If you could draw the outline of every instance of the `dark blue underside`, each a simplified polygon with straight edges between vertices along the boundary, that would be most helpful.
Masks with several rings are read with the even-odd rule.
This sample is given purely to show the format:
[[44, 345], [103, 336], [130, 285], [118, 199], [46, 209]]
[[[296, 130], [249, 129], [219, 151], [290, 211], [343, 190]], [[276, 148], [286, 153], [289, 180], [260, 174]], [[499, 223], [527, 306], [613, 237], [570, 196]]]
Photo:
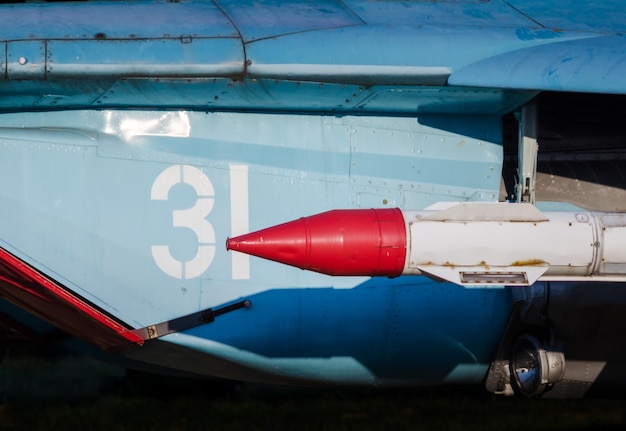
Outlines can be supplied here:
[[269, 358], [316, 358], [347, 357], [354, 358], [380, 380], [393, 380], [397, 379], [442, 382], [458, 366], [490, 363], [510, 311], [512, 301], [510, 289], [469, 289], [446, 283], [438, 283], [424, 277], [402, 277], [394, 279], [374, 278], [352, 289], [276, 289], [250, 296], [252, 307], [218, 317], [214, 322], [185, 331], [186, 334], [214, 341]]

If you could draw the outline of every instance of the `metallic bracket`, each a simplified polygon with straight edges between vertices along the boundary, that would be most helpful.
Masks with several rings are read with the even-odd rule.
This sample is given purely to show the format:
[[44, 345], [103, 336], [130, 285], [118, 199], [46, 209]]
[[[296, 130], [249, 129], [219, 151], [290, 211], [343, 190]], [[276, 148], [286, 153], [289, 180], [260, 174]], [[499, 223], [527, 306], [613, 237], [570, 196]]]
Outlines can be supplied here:
[[535, 191], [537, 164], [538, 148], [537, 133], [537, 106], [535, 102], [531, 102], [522, 107], [518, 119], [519, 123], [518, 158], [518, 178], [516, 186], [516, 198], [517, 202], [535, 203]]
[[145, 340], [158, 338], [173, 333], [178, 332], [207, 323], [213, 322], [218, 316], [243, 308], [251, 308], [251, 300], [243, 300], [236, 303], [216, 309], [207, 309], [171, 320], [129, 331]]

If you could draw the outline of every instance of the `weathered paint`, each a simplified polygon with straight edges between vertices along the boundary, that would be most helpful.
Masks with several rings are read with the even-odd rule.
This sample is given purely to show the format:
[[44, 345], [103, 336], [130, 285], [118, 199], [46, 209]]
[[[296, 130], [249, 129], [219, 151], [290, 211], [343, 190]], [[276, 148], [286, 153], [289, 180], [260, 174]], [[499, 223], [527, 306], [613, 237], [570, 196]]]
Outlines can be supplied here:
[[[227, 237], [335, 208], [393, 208], [419, 210], [441, 201], [494, 201], [498, 197], [503, 159], [501, 117], [524, 104], [542, 90], [626, 92], [623, 64], [613, 58], [623, 52], [622, 21], [606, 11], [623, 9], [620, 1], [570, 7], [572, 2], [525, 2], [523, 10], [504, 1], [420, 2], [323, 1], [319, 2], [181, 1], [30, 3], [0, 6], [0, 19], [13, 23], [0, 31], [0, 247], [81, 301], [126, 328], [137, 329], [248, 299], [253, 305], [184, 331], [146, 342], [144, 346], [124, 353], [129, 357], [199, 374], [266, 381], [404, 385], [481, 381], [496, 349], [513, 300], [509, 289], [468, 289], [419, 277], [377, 278], [324, 276], [257, 259], [235, 260], [222, 246]], [[584, 47], [589, 63], [579, 56], [566, 65], [569, 51]], [[601, 70], [605, 79], [591, 79], [590, 68]], [[543, 69], [560, 61], [551, 75]]]

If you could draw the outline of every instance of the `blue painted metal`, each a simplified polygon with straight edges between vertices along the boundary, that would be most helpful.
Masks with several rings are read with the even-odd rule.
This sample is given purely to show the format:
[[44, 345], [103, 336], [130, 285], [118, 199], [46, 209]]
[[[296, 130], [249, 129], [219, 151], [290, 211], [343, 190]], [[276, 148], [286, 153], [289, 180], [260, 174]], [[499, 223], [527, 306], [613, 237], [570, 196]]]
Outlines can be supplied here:
[[626, 37], [619, 35], [601, 36], [555, 43], [545, 46], [536, 46], [494, 56], [455, 71], [450, 77], [449, 84], [454, 85], [485, 86], [505, 86], [518, 89], [541, 89], [550, 90], [623, 94], [625, 90], [623, 78], [626, 73], [626, 65], [623, 60], [626, 55]]
[[[528, 36], [531, 32], [524, 33], [524, 37], [519, 37], [519, 28], [507, 27], [468, 28], [460, 26], [448, 26], [444, 27], [400, 25], [363, 25], [323, 31], [301, 32], [246, 44], [247, 58], [251, 63], [247, 69], [251, 76], [294, 80], [357, 83], [365, 84], [442, 85], [454, 71], [482, 59], [531, 46], [548, 44], [563, 40], [578, 39], [580, 34], [544, 30], [533, 32], [532, 38]], [[326, 49], [330, 45], [334, 49]]]
[[[1, 110], [108, 107], [173, 107], [191, 109], [267, 109], [347, 112], [393, 112], [401, 114], [420, 112], [460, 112], [470, 106], [473, 112], [492, 113], [503, 106], [510, 110], [540, 90], [595, 91], [624, 93], [621, 63], [614, 61], [624, 49], [623, 37], [616, 35], [621, 21], [610, 20], [608, 10], [620, 10], [619, 3], [604, 3], [598, 15], [586, 5], [580, 5], [550, 21], [540, 2], [527, 2], [515, 8], [504, 2], [315, 2], [217, 2], [184, 1], [175, 3], [142, 1], [129, 4], [113, 2], [97, 3], [4, 5], [0, 11], [3, 21], [24, 24], [3, 29], [0, 38], [7, 54], [0, 67], [6, 71], [0, 90], [4, 100]], [[448, 82], [464, 87], [461, 98], [445, 86]], [[294, 96], [294, 86], [312, 81], [316, 83]], [[605, 69], [604, 79], [589, 79], [593, 70]], [[153, 18], [139, 29], [136, 24], [147, 13]], [[423, 85], [438, 86], [437, 93], [425, 91]], [[345, 91], [328, 83], [350, 84]], [[568, 1], [557, 2], [556, 8], [567, 9]], [[510, 88], [523, 89], [526, 93], [511, 92]], [[556, 73], [542, 73], [550, 66]]]
[[[496, 200], [502, 154], [498, 142], [499, 118], [491, 117], [465, 122], [465, 133], [457, 134], [424, 125], [411, 118], [309, 116], [305, 115], [136, 111], [79, 111], [0, 116], [1, 181], [5, 185], [0, 192], [5, 207], [1, 220], [3, 245], [60, 281], [99, 306], [138, 326], [145, 326], [230, 300], [229, 294], [221, 291], [220, 282], [232, 283], [230, 255], [220, 246], [231, 233], [230, 170], [232, 163], [249, 166], [250, 229], [256, 229], [324, 209], [378, 206], [424, 207], [441, 200]], [[164, 276], [148, 253], [152, 245], [169, 244], [180, 250], [179, 260], [189, 260], [196, 248], [193, 232], [172, 228], [172, 211], [192, 206], [194, 197], [191, 187], [172, 191], [168, 202], [150, 200], [150, 190], [158, 175], [170, 165], [198, 165], [214, 186], [215, 203], [207, 219], [215, 228], [216, 257], [205, 277], [189, 281], [182, 287], [177, 280]], [[330, 286], [324, 277], [253, 261], [254, 278], [259, 284], [276, 286], [277, 277], [293, 287], [292, 278], [300, 279], [303, 286]], [[143, 300], [149, 286], [159, 286], [158, 302]], [[445, 172], [448, 166], [457, 166], [458, 176]], [[30, 173], [34, 170], [46, 181], [34, 180]], [[464, 120], [454, 117], [449, 119], [459, 126]], [[130, 300], [118, 303], [123, 295]]]
[[[127, 77], [148, 76], [155, 78], [162, 76], [170, 77], [181, 76], [235, 76], [244, 74], [244, 54], [242, 44], [236, 38], [205, 38], [187, 39], [183, 38], [176, 40], [167, 39], [127, 40], [113, 42], [100, 40], [62, 41], [49, 41], [46, 47], [47, 57], [46, 68], [47, 78], [51, 80], [66, 78], [80, 78], [85, 77], [92, 79], [99, 77], [123, 76]], [[17, 42], [11, 42], [7, 45], [14, 51], [19, 51], [11, 46]], [[185, 64], [184, 70], [176, 65]], [[14, 77], [9, 69], [9, 79]]]
[[140, 1], [65, 2], [53, 4], [48, 3], [4, 4], [0, 10], [0, 17], [3, 22], [19, 23], [21, 25], [5, 25], [0, 32], [0, 39], [9, 41], [20, 40], [97, 40], [109, 39], [113, 40], [134, 39], [179, 39], [183, 35], [194, 37], [237, 37], [238, 33], [231, 22], [214, 3], [201, 0], [183, 1], [178, 2], [141, 0]]
[[500, 1], [469, 0], [455, 1], [414, 1], [370, 2], [366, 0], [347, 0], [343, 2], [365, 22], [369, 24], [381, 24], [386, 25], [392, 22], [398, 25], [407, 25], [416, 26], [429, 25], [447, 28], [456, 27], [464, 27], [469, 28], [478, 26], [489, 27], [518, 27], [532, 25], [530, 18], [519, 13], [510, 7], [510, 2]]
[[[149, 342], [128, 356], [205, 375], [271, 381], [376, 384], [420, 384], [481, 381], [494, 352], [511, 306], [510, 290], [467, 290], [414, 276], [395, 279], [333, 278], [257, 259], [235, 257], [221, 246], [228, 236], [335, 208], [399, 207], [418, 210], [440, 201], [497, 200], [503, 159], [501, 116], [521, 106], [542, 90], [626, 92], [623, 65], [614, 56], [624, 52], [623, 19], [612, 22], [606, 9], [621, 9], [621, 2], [605, 2], [598, 17], [593, 5], [580, 5], [568, 14], [565, 0], [549, 5], [563, 12], [552, 18], [540, 1], [376, 2], [358, 0], [309, 2], [164, 1], [49, 3], [0, 6], [0, 19], [21, 24], [0, 30], [0, 174], [0, 246], [113, 317], [136, 329], [248, 298], [254, 306], [219, 317], [215, 322]], [[183, 363], [153, 352], [163, 349], [190, 358]], [[591, 79], [593, 70], [602, 70], [603, 79]]]
[[365, 24], [364, 21], [343, 3], [332, 0], [324, 0], [312, 2], [271, 0], [260, 2], [252, 0], [219, 0], [215, 2], [229, 19], [233, 22], [245, 43], [256, 40], [274, 38], [278, 36], [317, 30], [325, 30]]
[[312, 83], [259, 79], [235, 81], [228, 78], [194, 79], [159, 78], [149, 79], [132, 78], [112, 79], [105, 77], [99, 80], [65, 80], [57, 82], [43, 81], [0, 81], [3, 97], [2, 111], [102, 108], [119, 108], [178, 109], [202, 111], [231, 110], [352, 114], [377, 114], [414, 115], [418, 113], [479, 114], [501, 115], [511, 110], [535, 96], [537, 92], [465, 88], [452, 90], [448, 87], [422, 87], [368, 86], [331, 83]]
[[510, 0], [508, 4], [543, 27], [566, 31], [571, 30], [584, 32], [607, 33], [623, 33], [626, 29], [626, 13], [621, 0], [609, 0], [594, 4], [581, 4], [575, 0], [560, 0], [551, 2], [550, 7], [545, 7], [546, 5], [540, 1]]
[[294, 382], [306, 380], [318, 383], [373, 384], [378, 385], [456, 383], [478, 383], [489, 366], [493, 352], [491, 346], [499, 340], [511, 306], [511, 296], [509, 290], [467, 289], [452, 285], [438, 283], [423, 277], [405, 278], [374, 278], [351, 289], [291, 289], [269, 290], [249, 297], [254, 306], [243, 313], [226, 315], [214, 322], [165, 338], [173, 343], [194, 348], [229, 361], [249, 360], [252, 368], [276, 375], [274, 382]]
[[22, 40], [6, 43], [6, 61], [5, 68], [8, 79], [18, 79], [39, 80], [44, 78], [46, 61], [45, 59], [46, 45], [42, 40], [29, 41]]
[[[260, 319], [280, 309], [266, 306], [264, 292], [285, 296], [285, 312], [295, 319], [291, 302], [299, 289], [323, 287], [322, 291], [351, 296], [364, 308], [377, 307], [380, 294], [397, 289], [385, 281], [374, 296], [368, 296], [370, 289], [361, 278], [336, 279], [257, 260], [250, 261], [250, 279], [234, 279], [232, 256], [220, 246], [230, 234], [233, 214], [231, 165], [247, 165], [250, 230], [326, 209], [347, 207], [394, 206], [422, 208], [440, 200], [496, 199], [502, 158], [500, 147], [500, 120], [496, 116], [474, 117], [471, 122], [461, 116], [425, 117], [422, 125], [420, 118], [300, 115], [225, 112], [208, 114], [183, 111], [116, 111], [106, 110], [11, 114], [0, 116], [0, 161], [1, 245], [104, 311], [137, 328], [251, 296]], [[149, 252], [153, 245], [168, 244], [175, 259], [190, 260], [199, 245], [193, 231], [172, 226], [172, 212], [192, 206], [197, 197], [191, 186], [172, 187], [167, 201], [150, 200], [150, 191], [160, 174], [172, 165], [197, 166], [212, 183], [214, 204], [206, 219], [214, 229], [215, 258], [202, 276], [180, 280], [163, 273]], [[325, 381], [348, 379], [356, 362], [350, 360], [337, 369], [334, 362], [321, 361], [317, 380], [332, 368]], [[205, 336], [192, 333], [184, 344], [205, 352]], [[307, 379], [297, 373], [310, 368], [310, 362], [297, 360], [291, 367], [291, 379]], [[480, 378], [484, 374], [486, 358], [481, 360], [463, 380]], [[507, 314], [508, 302], [499, 299], [489, 307], [489, 313]], [[480, 343], [480, 349], [492, 350], [500, 327], [495, 325], [491, 338]], [[386, 311], [371, 320], [384, 334], [388, 316]], [[497, 298], [506, 298], [508, 294], [483, 293], [479, 298]], [[254, 357], [267, 354], [252, 346], [245, 346]], [[446, 174], [446, 169], [458, 163], [458, 175]], [[228, 320], [248, 315], [243, 311], [228, 316]], [[330, 309], [322, 319], [331, 318], [339, 309]], [[312, 296], [314, 303], [330, 298]], [[425, 381], [423, 376], [413, 376], [414, 382]], [[404, 280], [403, 289], [415, 281]], [[208, 366], [202, 373], [215, 373]], [[226, 339], [220, 338], [219, 343], [230, 345]], [[420, 324], [409, 320], [402, 325]], [[283, 342], [291, 343], [292, 334]]]

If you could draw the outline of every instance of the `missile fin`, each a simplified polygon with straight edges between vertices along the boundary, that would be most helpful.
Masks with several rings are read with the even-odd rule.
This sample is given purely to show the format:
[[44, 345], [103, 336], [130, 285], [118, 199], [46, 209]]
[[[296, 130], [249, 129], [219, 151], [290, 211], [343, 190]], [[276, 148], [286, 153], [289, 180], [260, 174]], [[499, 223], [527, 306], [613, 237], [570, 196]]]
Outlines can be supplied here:
[[458, 222], [487, 221], [520, 222], [546, 222], [550, 220], [538, 209], [534, 205], [525, 203], [510, 204], [508, 203], [484, 202], [470, 202], [468, 203], [460, 203], [449, 208], [444, 209], [433, 214], [425, 217], [421, 220], [431, 221]]

